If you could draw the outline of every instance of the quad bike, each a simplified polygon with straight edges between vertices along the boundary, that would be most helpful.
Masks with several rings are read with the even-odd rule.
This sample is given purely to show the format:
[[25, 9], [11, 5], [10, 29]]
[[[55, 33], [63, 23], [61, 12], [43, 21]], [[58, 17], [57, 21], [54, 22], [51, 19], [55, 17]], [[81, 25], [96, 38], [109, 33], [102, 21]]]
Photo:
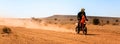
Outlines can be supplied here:
[[86, 21], [83, 25], [82, 23], [83, 26], [82, 27], [80, 22], [77, 22], [80, 24], [77, 25], [75, 30], [78, 35], [80, 32], [81, 31], [83, 31], [83, 34], [86, 35], [87, 33]]

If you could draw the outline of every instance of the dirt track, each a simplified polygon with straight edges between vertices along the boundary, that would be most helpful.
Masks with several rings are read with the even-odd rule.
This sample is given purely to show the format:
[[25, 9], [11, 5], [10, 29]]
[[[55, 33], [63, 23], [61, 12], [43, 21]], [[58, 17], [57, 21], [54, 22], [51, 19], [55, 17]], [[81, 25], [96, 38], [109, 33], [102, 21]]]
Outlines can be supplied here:
[[[60, 29], [64, 31], [54, 31], [55, 29], [54, 27], [52, 32], [52, 30], [44, 30], [43, 28], [41, 29], [33, 29], [29, 28], [15, 27], [7, 26], [10, 27], [12, 30], [12, 34], [8, 35], [4, 34], [0, 34], [0, 44], [120, 44], [120, 33], [115, 33], [117, 32], [114, 30], [108, 31], [108, 29], [105, 30], [105, 28], [103, 32], [101, 28], [101, 30], [96, 30], [100, 27], [96, 28], [93, 26], [92, 27], [96, 29], [94, 32], [94, 29], [90, 28], [92, 26], [88, 26], [89, 30], [88, 31], [88, 35], [76, 34], [75, 35], [74, 31], [70, 32], [72, 31], [68, 32], [68, 30], [66, 33], [66, 30]], [[2, 26], [4, 25], [0, 26], [0, 30], [4, 27]], [[120, 32], [119, 27], [118, 29], [116, 28], [118, 32]]]
[[45, 44], [82, 44], [80, 43], [85, 44], [119, 44], [120, 42], [120, 34], [109, 33], [99, 32], [93, 32], [95, 31], [91, 32], [89, 31], [88, 35], [77, 34], [69, 32], [61, 32], [51, 31], [45, 30], [33, 29], [19, 28], [13, 28], [12, 26], [13, 33], [9, 35], [4, 35], [4, 37], [1, 33], [0, 36], [0, 44], [42, 44], [40, 43]]

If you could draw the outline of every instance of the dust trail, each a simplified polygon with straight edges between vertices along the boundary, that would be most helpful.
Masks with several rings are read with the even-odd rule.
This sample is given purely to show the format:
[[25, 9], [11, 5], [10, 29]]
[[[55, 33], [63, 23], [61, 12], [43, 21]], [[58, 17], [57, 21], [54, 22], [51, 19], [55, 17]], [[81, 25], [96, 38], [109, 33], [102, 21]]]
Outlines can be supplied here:
[[58, 27], [54, 25], [49, 25], [45, 26], [44, 23], [38, 24], [32, 21], [32, 19], [24, 19], [10, 18], [0, 18], [0, 25], [10, 26], [15, 27], [23, 27], [27, 28], [38, 29], [49, 30], [63, 32], [70, 32], [74, 33], [74, 30], [69, 30], [64, 28]]

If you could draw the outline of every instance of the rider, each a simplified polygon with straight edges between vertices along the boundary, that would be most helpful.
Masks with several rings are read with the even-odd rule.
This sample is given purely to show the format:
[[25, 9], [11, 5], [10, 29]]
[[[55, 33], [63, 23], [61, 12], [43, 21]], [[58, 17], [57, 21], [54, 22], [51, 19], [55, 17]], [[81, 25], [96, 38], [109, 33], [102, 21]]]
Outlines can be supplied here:
[[77, 17], [78, 23], [78, 27], [81, 26], [79, 22], [80, 20], [81, 23], [84, 22], [86, 21], [82, 20], [83, 17], [87, 22], [88, 20], [86, 16], [85, 9], [83, 8], [80, 9], [82, 10], [78, 13]]

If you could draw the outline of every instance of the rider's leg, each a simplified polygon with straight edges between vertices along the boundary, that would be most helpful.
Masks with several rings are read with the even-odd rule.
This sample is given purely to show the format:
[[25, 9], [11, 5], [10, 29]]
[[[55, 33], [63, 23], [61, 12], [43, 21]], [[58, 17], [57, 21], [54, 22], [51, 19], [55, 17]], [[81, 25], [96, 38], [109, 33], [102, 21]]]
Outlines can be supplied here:
[[78, 21], [78, 26], [77, 27], [81, 26], [79, 25], [80, 23]]

